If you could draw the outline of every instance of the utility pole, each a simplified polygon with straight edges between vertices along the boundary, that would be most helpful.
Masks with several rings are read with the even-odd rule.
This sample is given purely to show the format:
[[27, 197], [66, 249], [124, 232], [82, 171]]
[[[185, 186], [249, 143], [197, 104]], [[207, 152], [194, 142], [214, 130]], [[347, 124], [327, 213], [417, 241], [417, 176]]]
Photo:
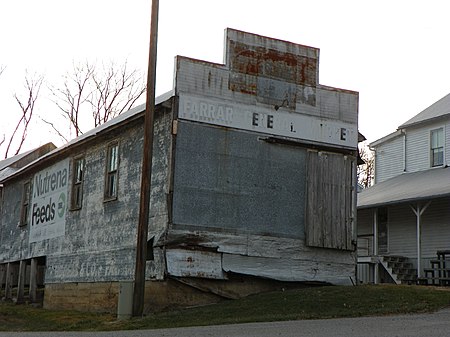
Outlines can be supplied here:
[[158, 20], [159, 4], [159, 0], [152, 0], [150, 40], [146, 100], [146, 106], [144, 124], [144, 137], [141, 185], [139, 218], [137, 234], [135, 276], [133, 298], [133, 316], [142, 316], [144, 304], [145, 284], [145, 276], [147, 249], [149, 213], [150, 205], [151, 177], [153, 150], [153, 139], [154, 121], [155, 99], [156, 65], [157, 51]]

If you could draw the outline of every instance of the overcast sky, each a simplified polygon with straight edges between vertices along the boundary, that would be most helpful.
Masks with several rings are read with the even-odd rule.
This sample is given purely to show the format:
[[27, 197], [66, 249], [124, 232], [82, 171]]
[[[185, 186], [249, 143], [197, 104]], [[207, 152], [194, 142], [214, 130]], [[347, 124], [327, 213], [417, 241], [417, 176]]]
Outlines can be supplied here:
[[[172, 89], [174, 56], [181, 55], [221, 63], [223, 59], [223, 47], [224, 29], [228, 27], [320, 48], [319, 80], [321, 84], [360, 92], [359, 129], [371, 142], [395, 131], [398, 126], [450, 92], [450, 46], [448, 42], [450, 2], [443, 0], [379, 0], [375, 1], [351, 0], [226, 0], [160, 0], [157, 72], [157, 95]], [[66, 71], [71, 69], [73, 61], [115, 61], [121, 64], [126, 58], [131, 66], [145, 72], [147, 68], [151, 0], [84, 0], [72, 1], [50, 0], [16, 0], [0, 2], [0, 66], [7, 66], [0, 80], [0, 135], [11, 133], [12, 123], [20, 113], [12, 96], [14, 91], [20, 91], [26, 71], [44, 74], [48, 83], [56, 83]], [[36, 118], [24, 150], [52, 141], [61, 146], [60, 139]], [[41, 95], [36, 110], [36, 114], [49, 118], [57, 114], [56, 108]]]

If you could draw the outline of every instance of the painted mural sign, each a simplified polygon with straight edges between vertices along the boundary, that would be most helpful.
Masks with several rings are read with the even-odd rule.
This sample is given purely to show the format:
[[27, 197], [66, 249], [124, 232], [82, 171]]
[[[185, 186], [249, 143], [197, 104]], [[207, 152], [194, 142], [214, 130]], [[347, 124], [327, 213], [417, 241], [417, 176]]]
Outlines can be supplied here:
[[66, 160], [39, 172], [33, 177], [31, 206], [29, 222], [30, 226], [29, 243], [36, 242], [65, 235], [65, 227], [68, 196], [69, 162], [70, 161]]
[[179, 118], [211, 124], [264, 133], [277, 136], [281, 136], [341, 146], [356, 149], [358, 134], [356, 125], [336, 120], [324, 119], [295, 112], [278, 110], [272, 110], [259, 106], [250, 106], [233, 102], [221, 101], [209, 98], [180, 94], [180, 101]]

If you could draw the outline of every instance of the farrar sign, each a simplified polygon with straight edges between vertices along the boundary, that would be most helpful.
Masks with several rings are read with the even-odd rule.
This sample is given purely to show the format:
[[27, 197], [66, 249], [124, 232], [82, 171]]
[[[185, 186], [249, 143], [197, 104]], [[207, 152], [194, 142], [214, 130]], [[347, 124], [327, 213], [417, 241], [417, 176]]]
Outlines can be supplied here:
[[41, 171], [34, 176], [32, 184], [32, 192], [31, 209], [29, 222], [30, 226], [30, 230], [29, 243], [36, 242], [65, 235], [65, 225], [67, 206], [68, 187], [69, 161], [65, 160], [45, 170]]
[[180, 94], [180, 100], [179, 117], [183, 119], [251, 131], [254, 131], [279, 136], [283, 136], [349, 148], [356, 150], [358, 142], [358, 134], [356, 124], [333, 119], [320, 118], [316, 116], [312, 116], [295, 112], [271, 109], [265, 107], [253, 105], [245, 105], [230, 101], [222, 101], [215, 99], [184, 94]]

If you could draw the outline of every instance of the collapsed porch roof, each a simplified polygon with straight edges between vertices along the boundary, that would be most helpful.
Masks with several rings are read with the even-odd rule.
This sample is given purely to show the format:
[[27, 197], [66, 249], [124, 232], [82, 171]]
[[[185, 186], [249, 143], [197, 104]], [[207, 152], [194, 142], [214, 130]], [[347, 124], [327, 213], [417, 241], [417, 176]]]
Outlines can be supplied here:
[[360, 192], [357, 197], [357, 208], [361, 209], [393, 204], [431, 199], [448, 196], [450, 196], [450, 170], [447, 166], [428, 170], [410, 173], [405, 173], [382, 182]]

